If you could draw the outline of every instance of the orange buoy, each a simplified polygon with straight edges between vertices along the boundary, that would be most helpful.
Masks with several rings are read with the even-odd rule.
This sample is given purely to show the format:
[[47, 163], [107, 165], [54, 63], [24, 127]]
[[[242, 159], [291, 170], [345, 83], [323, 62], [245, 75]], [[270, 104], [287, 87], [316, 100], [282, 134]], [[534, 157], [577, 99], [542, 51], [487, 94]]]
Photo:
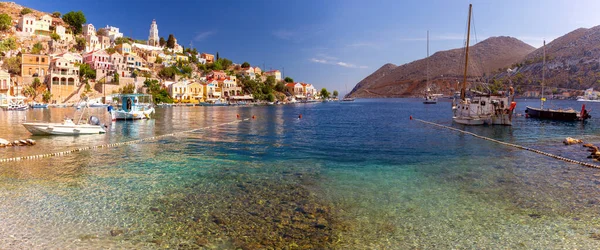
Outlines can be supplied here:
[[409, 119], [412, 120], [413, 119], [412, 116], [413, 115], [409, 116]]
[[255, 119], [255, 116], [253, 114], [252, 119]]
[[301, 119], [302, 119], [302, 114], [300, 114], [298, 118]]
[[240, 117], [240, 115], [238, 113], [237, 116], [238, 120]]

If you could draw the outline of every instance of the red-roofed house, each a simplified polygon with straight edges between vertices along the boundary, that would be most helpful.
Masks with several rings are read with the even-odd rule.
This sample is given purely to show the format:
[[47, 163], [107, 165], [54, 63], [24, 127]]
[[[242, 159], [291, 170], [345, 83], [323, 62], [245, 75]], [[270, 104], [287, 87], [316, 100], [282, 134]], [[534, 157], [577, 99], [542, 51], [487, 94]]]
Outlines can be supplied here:
[[285, 86], [289, 93], [296, 97], [297, 98], [303, 98], [305, 97], [303, 92], [304, 88], [301, 83], [287, 83]]

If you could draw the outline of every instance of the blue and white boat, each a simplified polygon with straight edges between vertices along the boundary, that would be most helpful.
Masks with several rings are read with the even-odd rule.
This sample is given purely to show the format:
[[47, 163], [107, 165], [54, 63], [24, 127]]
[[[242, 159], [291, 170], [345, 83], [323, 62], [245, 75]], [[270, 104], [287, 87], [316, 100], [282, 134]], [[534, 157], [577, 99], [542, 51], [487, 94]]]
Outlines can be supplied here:
[[146, 119], [150, 119], [152, 114], [156, 113], [155, 112], [153, 101], [153, 96], [146, 94], [122, 94], [113, 97], [113, 100], [116, 101], [115, 107], [111, 106], [108, 107], [108, 110], [111, 115], [113, 121], [116, 120], [129, 120]]
[[34, 108], [48, 108], [48, 104], [40, 103], [35, 103], [35, 102], [31, 104], [31, 107]]
[[213, 102], [204, 102], [200, 104], [203, 106], [227, 106], [230, 104], [226, 102], [223, 102], [219, 99]]

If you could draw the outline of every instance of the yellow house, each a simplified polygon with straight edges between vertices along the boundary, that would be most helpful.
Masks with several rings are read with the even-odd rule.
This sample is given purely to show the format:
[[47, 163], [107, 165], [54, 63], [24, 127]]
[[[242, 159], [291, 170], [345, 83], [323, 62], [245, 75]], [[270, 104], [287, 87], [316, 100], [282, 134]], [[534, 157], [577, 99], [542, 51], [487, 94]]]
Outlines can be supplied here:
[[189, 57], [188, 56], [176, 54], [176, 58], [175, 59], [177, 62], [182, 61], [186, 62], [189, 61]]
[[191, 103], [195, 103], [204, 102], [204, 85], [198, 82], [193, 82], [187, 85], [187, 96]]
[[123, 44], [119, 44], [114, 47], [116, 51], [122, 55], [132, 54], [133, 53], [131, 45], [127, 43], [121, 43]]
[[176, 102], [182, 102], [182, 101], [187, 99], [187, 92], [188, 88], [186, 82], [177, 82], [170, 85], [169, 86], [170, 94], [172, 98], [176, 100]]

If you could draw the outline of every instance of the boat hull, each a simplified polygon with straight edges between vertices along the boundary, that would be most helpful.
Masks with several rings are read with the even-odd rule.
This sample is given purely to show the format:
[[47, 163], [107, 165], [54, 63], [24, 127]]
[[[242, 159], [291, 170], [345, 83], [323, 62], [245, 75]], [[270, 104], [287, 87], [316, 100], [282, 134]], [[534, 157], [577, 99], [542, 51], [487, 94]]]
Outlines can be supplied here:
[[102, 126], [98, 125], [81, 124], [79, 125], [66, 125], [59, 123], [23, 123], [22, 125], [33, 135], [70, 135], [68, 136], [76, 135], [99, 134], [107, 133]]
[[423, 101], [423, 104], [437, 104], [437, 101]]
[[526, 112], [529, 117], [534, 118], [554, 120], [567, 121], [575, 121], [582, 120], [578, 112], [574, 111], [551, 110], [534, 108], [530, 107], [526, 107]]
[[127, 112], [122, 110], [116, 110], [111, 111], [112, 120], [135, 120], [146, 119], [150, 119], [152, 114], [155, 112], [154, 108], [150, 108], [143, 111], [131, 111]]

